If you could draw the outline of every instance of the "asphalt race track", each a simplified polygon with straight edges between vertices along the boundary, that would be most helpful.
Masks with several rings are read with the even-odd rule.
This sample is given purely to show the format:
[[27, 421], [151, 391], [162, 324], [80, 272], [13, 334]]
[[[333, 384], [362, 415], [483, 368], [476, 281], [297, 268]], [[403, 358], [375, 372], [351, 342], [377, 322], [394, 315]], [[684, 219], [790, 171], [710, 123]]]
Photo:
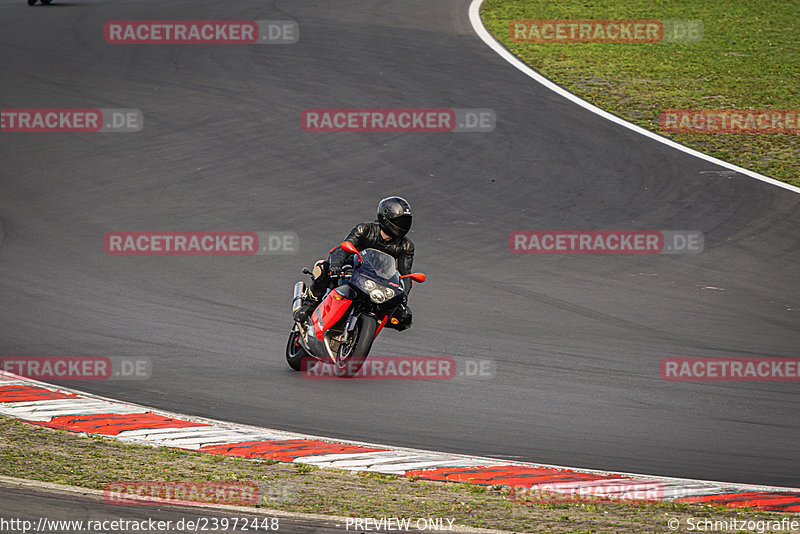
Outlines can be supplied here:
[[[731, 172], [659, 144], [594, 115], [533, 82], [486, 47], [469, 26], [466, 0], [211, 1], [58, 0], [50, 7], [0, 0], [1, 108], [139, 108], [145, 116], [140, 133], [0, 133], [0, 355], [94, 355], [150, 359], [154, 368], [150, 380], [64, 382], [80, 390], [189, 414], [339, 438], [560, 465], [726, 481], [800, 487], [798, 382], [670, 382], [661, 379], [658, 364], [666, 357], [797, 357], [800, 344], [800, 195]], [[373, 355], [430, 355], [495, 362], [496, 376], [445, 381], [311, 381], [290, 370], [284, 358], [291, 290], [301, 271], [342, 239], [356, 222], [372, 219], [377, 201], [391, 194], [402, 194], [414, 207], [415, 269], [426, 273], [429, 281], [413, 290], [414, 328], [380, 334]], [[510, 231], [535, 229], [698, 230], [705, 234], [705, 252], [695, 255], [514, 255], [507, 248]], [[294, 45], [109, 45], [102, 38], [106, 21], [130, 19], [297, 20], [302, 36]], [[492, 133], [312, 133], [300, 129], [301, 111], [319, 107], [491, 108], [498, 124]], [[112, 256], [103, 251], [106, 232], [147, 230], [293, 231], [299, 235], [299, 254], [246, 256]]]
[[[239, 533], [253, 532], [253, 528], [231, 528], [235, 525], [242, 525], [246, 519], [249, 526], [271, 525], [272, 517], [265, 513], [253, 514], [250, 509], [244, 512], [234, 512], [211, 508], [199, 508], [195, 505], [137, 505], [109, 504], [102, 495], [62, 490], [50, 487], [44, 488], [23, 486], [0, 480], [0, 498], [2, 498], [4, 518], [0, 518], [0, 523], [7, 520], [11, 532], [24, 531], [19, 527], [28, 521], [29, 528], [37, 526], [44, 514], [44, 525], [60, 524], [59, 533], [80, 534], [88, 530], [88, 522], [99, 522], [106, 525], [107, 529], [115, 524], [130, 528], [116, 528], [109, 531], [124, 532], [142, 530], [147, 531], [148, 526], [160, 524], [171, 527], [159, 529], [163, 532], [196, 532], [194, 527], [186, 528], [187, 523], [196, 526], [198, 530], [210, 530], [214, 527], [229, 526], [224, 531]], [[343, 526], [334, 520], [324, 521], [319, 518], [299, 517], [287, 517], [283, 513], [277, 523], [280, 531], [292, 534], [332, 534], [341, 532]], [[143, 525], [141, 529], [131, 526], [132, 522]], [[74, 522], [84, 522], [78, 528]]]

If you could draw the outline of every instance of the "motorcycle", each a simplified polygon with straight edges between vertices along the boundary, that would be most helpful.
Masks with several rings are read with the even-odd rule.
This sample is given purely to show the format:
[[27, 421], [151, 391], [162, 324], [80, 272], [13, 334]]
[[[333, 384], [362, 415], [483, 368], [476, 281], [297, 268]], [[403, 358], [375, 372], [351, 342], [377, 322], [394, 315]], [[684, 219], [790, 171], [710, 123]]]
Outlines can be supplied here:
[[[399, 274], [394, 257], [375, 249], [366, 249], [360, 252], [350, 241], [344, 241], [339, 247], [353, 255], [353, 265], [346, 265], [340, 276], [333, 279], [331, 286], [309, 319], [307, 324], [295, 323], [291, 331], [286, 349], [286, 358], [290, 367], [296, 371], [307, 370], [315, 361], [333, 365], [337, 376], [351, 378], [357, 374], [366, 361], [374, 340], [387, 323], [397, 325], [399, 321], [392, 313], [402, 304], [406, 291], [404, 281], [405, 277], [422, 284], [426, 278], [423, 273]], [[292, 316], [301, 307], [306, 289], [305, 283], [299, 280], [293, 289]], [[305, 274], [312, 274], [308, 269], [302, 269]]]

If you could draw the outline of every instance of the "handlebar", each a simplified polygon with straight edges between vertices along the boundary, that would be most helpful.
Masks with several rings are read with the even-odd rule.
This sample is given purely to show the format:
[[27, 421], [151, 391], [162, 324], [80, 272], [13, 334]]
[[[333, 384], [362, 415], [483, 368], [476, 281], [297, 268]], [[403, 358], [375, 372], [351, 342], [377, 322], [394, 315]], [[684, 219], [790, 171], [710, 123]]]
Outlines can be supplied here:
[[335, 278], [343, 278], [352, 276], [353, 266], [351, 265], [344, 265], [341, 269], [341, 273], [338, 275], [333, 275], [331, 272], [331, 276]]

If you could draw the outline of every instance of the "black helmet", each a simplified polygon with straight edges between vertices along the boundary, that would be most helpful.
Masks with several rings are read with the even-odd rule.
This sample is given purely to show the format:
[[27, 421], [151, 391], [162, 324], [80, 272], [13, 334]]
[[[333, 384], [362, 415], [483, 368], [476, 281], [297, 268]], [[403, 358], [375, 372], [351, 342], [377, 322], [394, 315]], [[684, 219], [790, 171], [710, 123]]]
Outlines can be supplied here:
[[412, 213], [409, 203], [401, 197], [394, 196], [386, 198], [380, 201], [377, 210], [377, 218], [381, 228], [383, 230], [392, 237], [397, 238], [405, 236], [409, 230], [412, 224]]

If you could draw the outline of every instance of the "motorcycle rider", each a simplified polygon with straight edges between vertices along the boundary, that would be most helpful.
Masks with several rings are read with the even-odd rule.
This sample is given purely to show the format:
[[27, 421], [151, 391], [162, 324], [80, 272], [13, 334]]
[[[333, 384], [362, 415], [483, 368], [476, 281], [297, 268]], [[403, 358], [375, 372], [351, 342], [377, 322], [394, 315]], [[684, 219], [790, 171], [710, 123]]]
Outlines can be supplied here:
[[[377, 208], [377, 221], [357, 224], [350, 232], [346, 239], [360, 251], [369, 248], [377, 249], [394, 257], [397, 262], [397, 268], [401, 275], [410, 274], [414, 255], [414, 244], [406, 235], [412, 225], [412, 213], [409, 203], [401, 197], [393, 196], [382, 199]], [[321, 301], [333, 277], [341, 275], [343, 266], [352, 260], [352, 255], [337, 246], [330, 254], [329, 259], [317, 261], [312, 271], [313, 281], [307, 291], [303, 304], [294, 315], [294, 320], [300, 323], [305, 322]], [[403, 279], [405, 289], [402, 303], [392, 316], [399, 320], [397, 325], [387, 324], [387, 327], [403, 330], [411, 326], [411, 312], [406, 303], [412, 282], [410, 278]]]

